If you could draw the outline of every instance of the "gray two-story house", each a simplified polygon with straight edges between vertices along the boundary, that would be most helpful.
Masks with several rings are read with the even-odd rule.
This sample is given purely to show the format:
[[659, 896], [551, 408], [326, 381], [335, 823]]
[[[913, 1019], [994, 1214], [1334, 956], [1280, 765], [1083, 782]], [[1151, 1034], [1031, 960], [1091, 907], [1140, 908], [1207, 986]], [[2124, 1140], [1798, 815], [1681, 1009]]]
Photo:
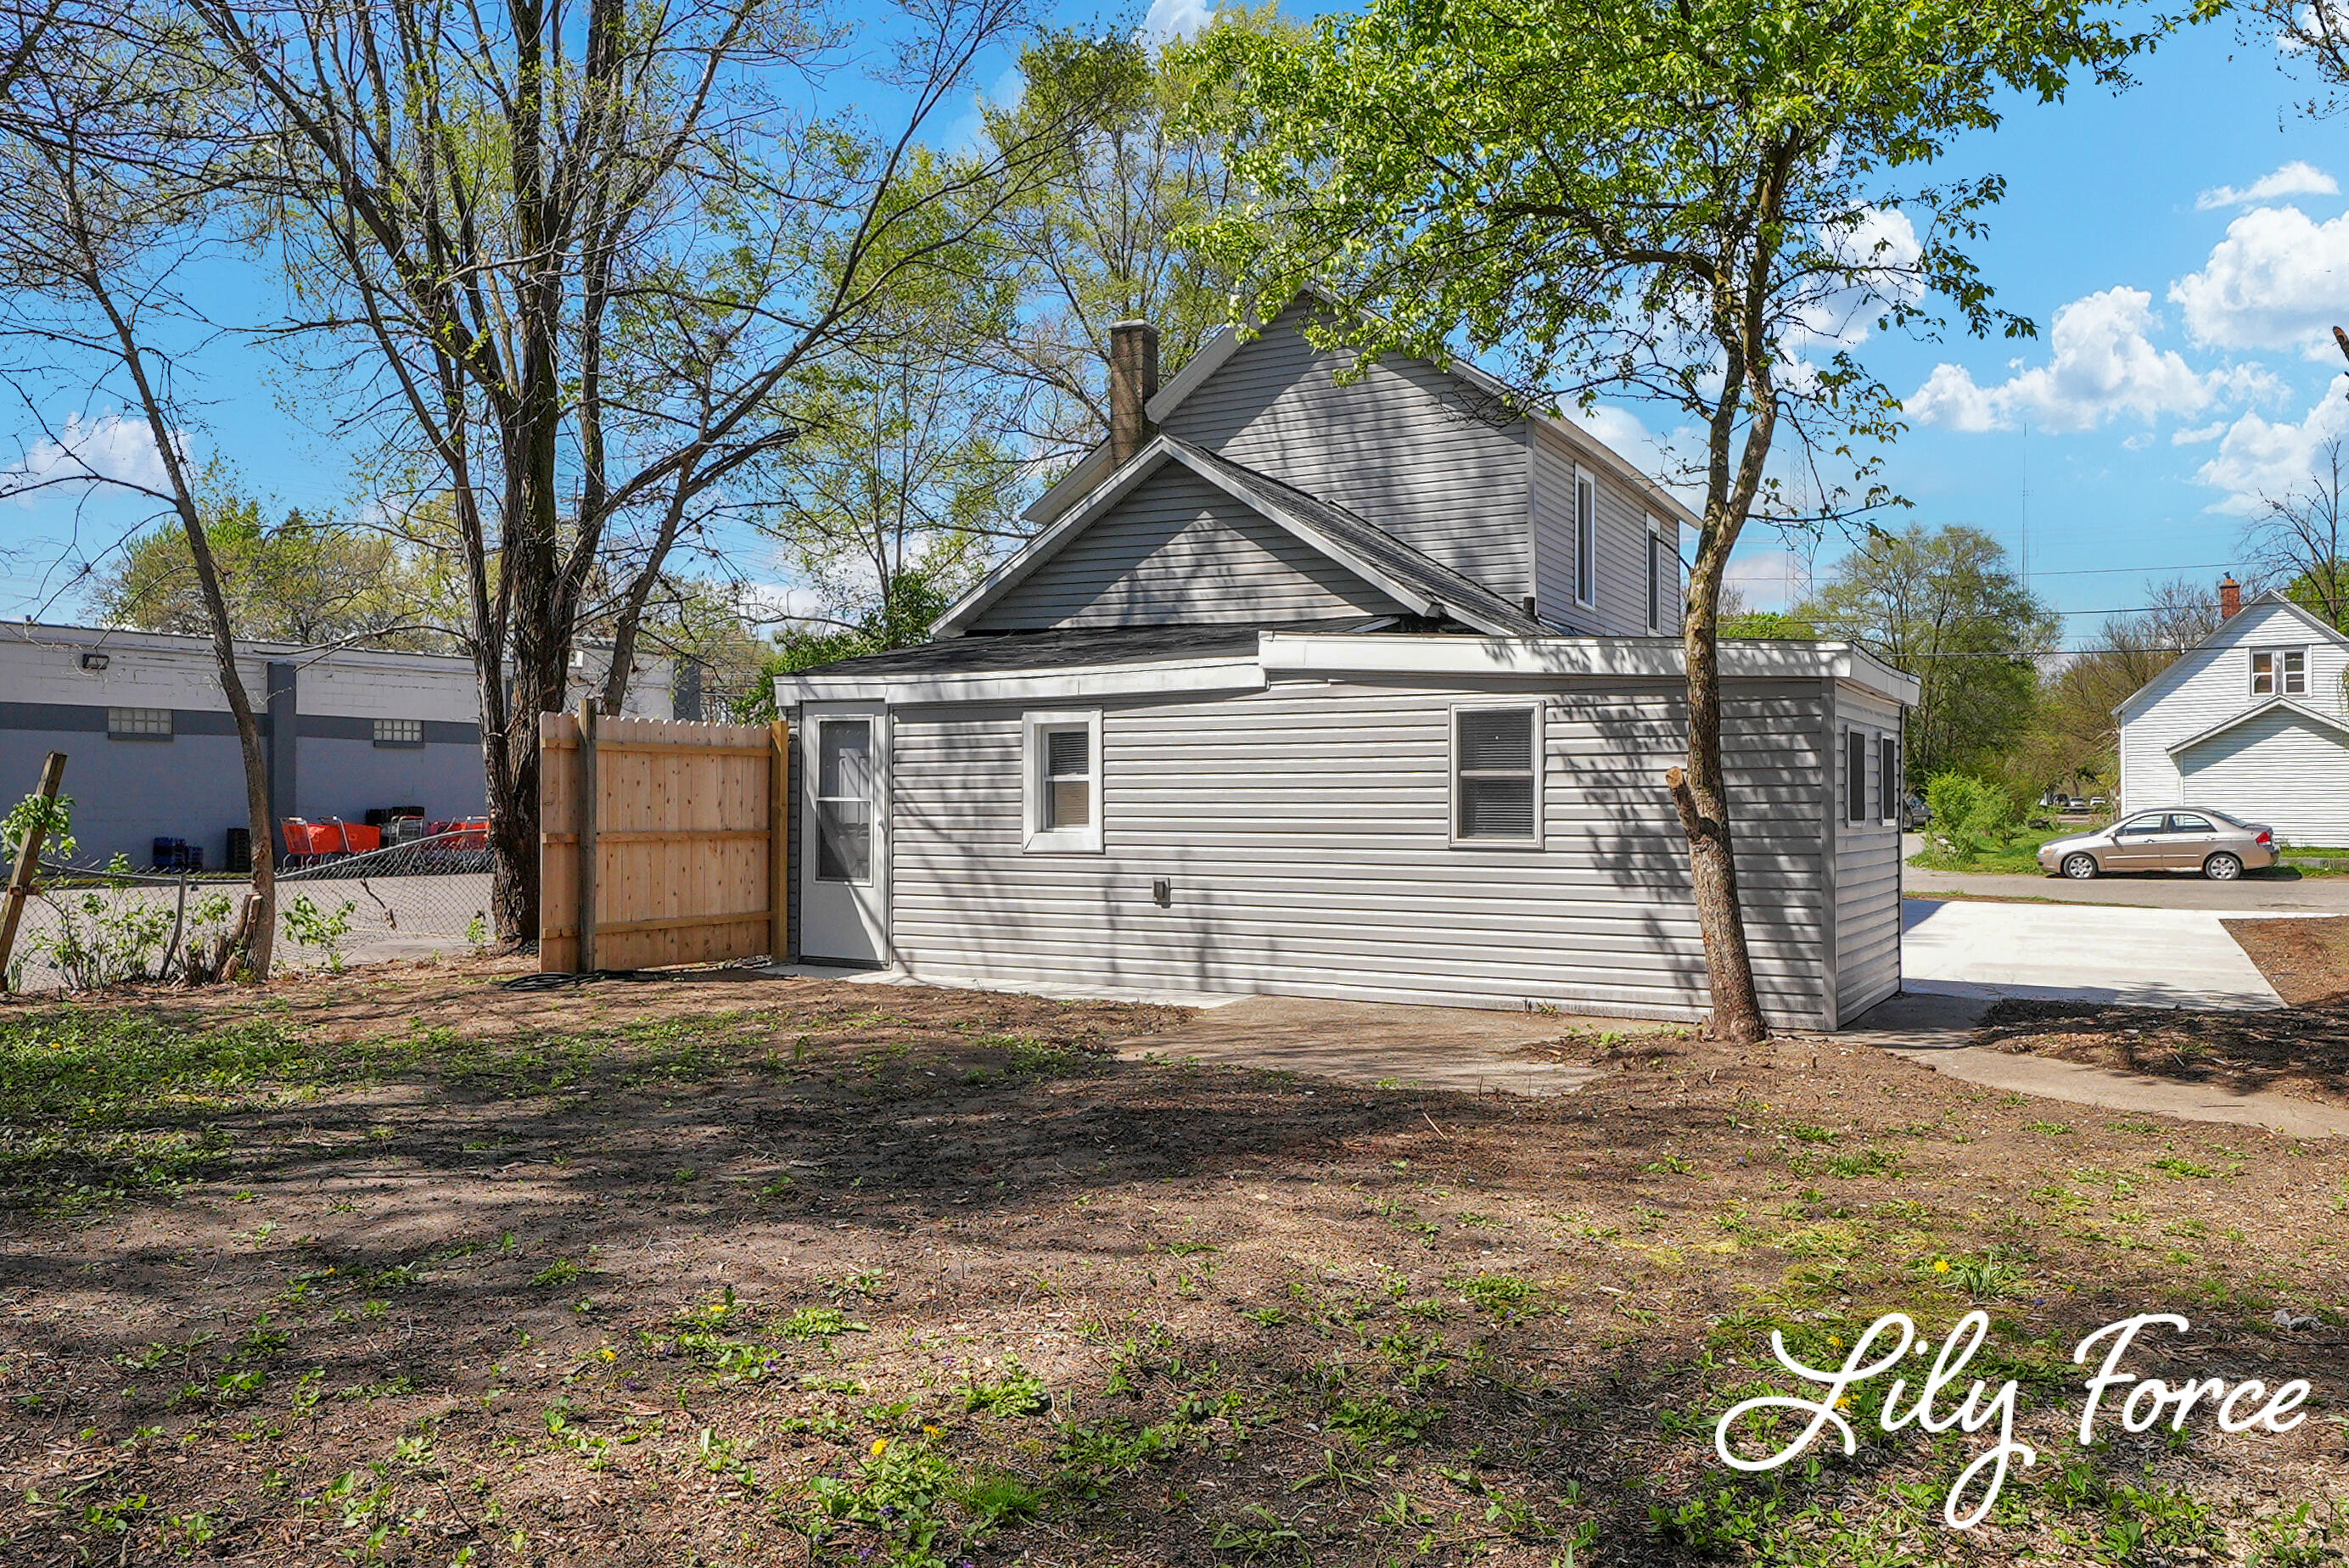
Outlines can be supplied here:
[[[1662, 487], [1573, 422], [1524, 411], [1473, 368], [1315, 350], [1302, 332], [1309, 298], [1254, 333], [1226, 331], [1160, 388], [1147, 326], [1117, 328], [1110, 436], [1030, 510], [1035, 535], [941, 619], [927, 644], [781, 677], [777, 696], [800, 734], [794, 930], [803, 960], [899, 966], [916, 978], [1001, 985], [1265, 993], [1694, 1019], [1707, 1011], [1706, 978], [1682, 831], [1663, 778], [1684, 750], [1682, 533], [1697, 521]], [[1740, 875], [1764, 1006], [1781, 1025], [1834, 1027], [1899, 989], [1897, 780], [1902, 717], [1916, 685], [1847, 645], [1768, 643], [1723, 649]]]

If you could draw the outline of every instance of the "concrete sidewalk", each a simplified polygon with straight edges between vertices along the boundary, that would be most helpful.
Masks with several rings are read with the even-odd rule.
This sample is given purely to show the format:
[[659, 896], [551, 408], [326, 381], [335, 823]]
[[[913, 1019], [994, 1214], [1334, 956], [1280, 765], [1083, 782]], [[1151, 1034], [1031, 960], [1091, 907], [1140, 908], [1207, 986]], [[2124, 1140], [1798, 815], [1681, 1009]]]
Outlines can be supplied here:
[[1830, 1037], [1841, 1044], [1867, 1044], [1948, 1077], [1983, 1087], [2123, 1113], [2150, 1113], [2190, 1120], [2244, 1126], [2299, 1137], [2349, 1137], [2349, 1109], [2264, 1090], [2235, 1095], [2222, 1088], [1980, 1047], [1970, 1042], [1992, 1002], [1987, 998], [1914, 992], [1893, 998], [1863, 1016], [1856, 1026]]

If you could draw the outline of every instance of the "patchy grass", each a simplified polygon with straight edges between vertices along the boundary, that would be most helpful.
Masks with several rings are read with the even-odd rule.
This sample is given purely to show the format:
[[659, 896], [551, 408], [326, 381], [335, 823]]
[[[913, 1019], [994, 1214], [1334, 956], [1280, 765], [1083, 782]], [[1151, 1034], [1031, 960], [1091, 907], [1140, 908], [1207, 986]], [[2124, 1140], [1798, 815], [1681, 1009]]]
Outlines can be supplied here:
[[[1557, 1101], [1364, 1088], [1232, 1068], [1117, 1062], [1111, 1043], [1181, 1023], [1180, 1011], [818, 982], [715, 977], [525, 997], [490, 989], [498, 965], [455, 964], [191, 995], [0, 1006], [0, 1146], [10, 1162], [0, 1233], [0, 1561], [777, 1565], [1687, 1563], [2340, 1562], [2349, 1464], [2341, 1449], [2349, 1149], [2001, 1096], [1827, 1040], [1737, 1051], [1662, 1028], [1568, 1036], [1547, 1049], [1604, 1071]], [[1860, 1452], [1754, 1477], [1726, 1470], [1711, 1449], [1720, 1411], [1779, 1379], [1771, 1335], [1813, 1363], [1836, 1361], [1879, 1311], [1908, 1310], [1934, 1338], [1977, 1305], [1992, 1325], [1975, 1370], [2020, 1382], [2023, 1436], [2042, 1450], [1985, 1526], [1959, 1536], [1938, 1522], [1941, 1494], [1975, 1445], [1874, 1428], [1875, 1390], [1856, 1397]], [[2154, 1376], [2311, 1377], [2313, 1419], [2288, 1437], [2122, 1432], [2077, 1447], [2078, 1337], [2117, 1316], [2157, 1309], [2189, 1315], [2195, 1334], [2144, 1357]]]
[[1939, 837], [1930, 824], [1923, 831], [1924, 848], [1907, 861], [1909, 865], [1926, 870], [1987, 874], [2031, 875], [2042, 873], [2035, 856], [2041, 846], [2052, 840], [2094, 830], [2095, 822], [2049, 828], [2021, 826], [2009, 830], [2000, 841], [1971, 853], [1961, 851], [1951, 841]]

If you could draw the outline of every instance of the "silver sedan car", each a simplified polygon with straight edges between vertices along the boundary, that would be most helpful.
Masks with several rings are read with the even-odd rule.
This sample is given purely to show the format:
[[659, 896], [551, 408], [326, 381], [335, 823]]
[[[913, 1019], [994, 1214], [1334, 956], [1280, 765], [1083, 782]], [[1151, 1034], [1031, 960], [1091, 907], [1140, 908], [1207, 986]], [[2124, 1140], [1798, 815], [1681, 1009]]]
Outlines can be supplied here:
[[2041, 847], [2037, 859], [2044, 871], [2084, 881], [2106, 872], [2196, 872], [2212, 881], [2232, 881], [2248, 870], [2271, 868], [2278, 859], [2272, 830], [2262, 824], [2246, 823], [2208, 809], [2136, 811], [2098, 831], [2054, 839]]

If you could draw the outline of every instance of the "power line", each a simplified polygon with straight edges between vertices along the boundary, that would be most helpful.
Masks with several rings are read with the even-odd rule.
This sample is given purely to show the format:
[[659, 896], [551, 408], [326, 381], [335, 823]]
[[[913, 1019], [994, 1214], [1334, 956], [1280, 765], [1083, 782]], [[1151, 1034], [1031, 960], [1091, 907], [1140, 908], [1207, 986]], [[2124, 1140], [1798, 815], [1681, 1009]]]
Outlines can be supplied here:
[[2127, 574], [2222, 569], [2230, 569], [2235, 562], [2210, 562], [2160, 566], [2131, 566], [2035, 572], [2033, 575], [2038, 577], [2098, 574]]

